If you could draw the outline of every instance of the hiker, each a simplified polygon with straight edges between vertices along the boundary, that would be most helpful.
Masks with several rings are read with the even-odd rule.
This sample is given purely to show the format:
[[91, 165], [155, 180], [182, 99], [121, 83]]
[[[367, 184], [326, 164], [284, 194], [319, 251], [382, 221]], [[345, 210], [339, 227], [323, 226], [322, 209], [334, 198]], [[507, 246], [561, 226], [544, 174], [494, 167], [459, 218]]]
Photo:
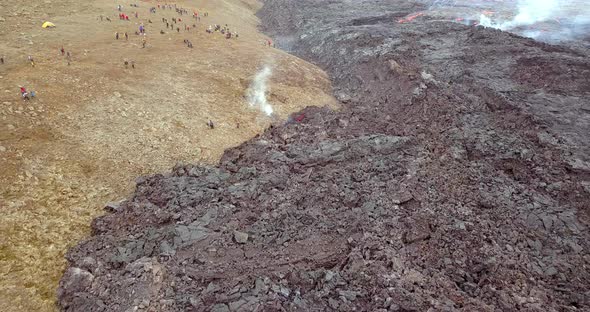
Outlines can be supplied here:
[[115, 34], [116, 40], [120, 39], [119, 38], [119, 34], [117, 31]]
[[142, 40], [142, 48], [145, 48], [146, 46], [146, 40], [144, 37]]
[[177, 28], [177, 32], [179, 33], [180, 32], [180, 28], [178, 26]]
[[128, 33], [126, 32], [124, 33], [125, 39], [126, 40], [128, 40]]
[[32, 56], [30, 54], [28, 57], [29, 62], [30, 62], [32, 67], [35, 67], [35, 64]]
[[28, 94], [26, 90], [23, 86], [20, 87], [21, 97], [22, 97], [24, 101], [29, 100], [29, 98]]
[[122, 11], [122, 6], [120, 5], [118, 5], [118, 11]]
[[208, 123], [207, 121], [207, 125], [210, 129], [214, 129], [214, 125], [212, 121], [212, 120], [209, 119]]
[[60, 51], [63, 57], [64, 53], [65, 55], [65, 50], [63, 46], [62, 46]]
[[68, 66], [70, 65], [71, 61], [71, 54], [69, 51], [66, 53], [66, 57]]

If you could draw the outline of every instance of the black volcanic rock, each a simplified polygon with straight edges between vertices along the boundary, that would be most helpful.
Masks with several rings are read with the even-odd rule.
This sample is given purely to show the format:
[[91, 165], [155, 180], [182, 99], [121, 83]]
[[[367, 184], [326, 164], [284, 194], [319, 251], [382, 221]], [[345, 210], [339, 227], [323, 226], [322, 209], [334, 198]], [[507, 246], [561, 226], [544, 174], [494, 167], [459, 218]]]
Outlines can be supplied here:
[[[133, 197], [93, 223], [93, 236], [67, 252], [69, 267], [60, 284], [59, 303], [63, 311], [582, 311], [590, 309], [589, 203], [590, 199], [590, 52], [584, 49], [549, 45], [492, 29], [476, 28], [420, 17], [402, 25], [396, 20], [424, 8], [412, 1], [268, 0], [260, 13], [266, 31], [274, 36], [278, 45], [325, 68], [333, 78], [336, 96], [343, 101], [341, 111], [310, 107], [296, 114], [292, 122], [271, 127], [261, 135], [225, 153], [218, 167], [178, 165], [171, 173], [142, 178]], [[236, 242], [235, 233], [241, 233], [240, 243]]]

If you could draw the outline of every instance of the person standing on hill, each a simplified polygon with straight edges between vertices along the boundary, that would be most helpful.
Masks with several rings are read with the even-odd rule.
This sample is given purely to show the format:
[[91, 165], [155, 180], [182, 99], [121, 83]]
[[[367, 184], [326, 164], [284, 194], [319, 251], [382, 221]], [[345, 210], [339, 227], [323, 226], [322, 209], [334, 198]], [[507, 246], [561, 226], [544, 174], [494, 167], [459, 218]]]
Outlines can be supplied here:
[[126, 40], [128, 40], [128, 33], [126, 32], [124, 33], [125, 39]]
[[120, 39], [119, 38], [119, 34], [117, 31], [115, 34], [116, 40]]
[[62, 46], [60, 51], [62, 56], [65, 54], [65, 50], [63, 46]]
[[21, 96], [24, 101], [29, 100], [30, 100], [28, 93], [25, 87], [24, 86], [20, 86], [20, 88]]

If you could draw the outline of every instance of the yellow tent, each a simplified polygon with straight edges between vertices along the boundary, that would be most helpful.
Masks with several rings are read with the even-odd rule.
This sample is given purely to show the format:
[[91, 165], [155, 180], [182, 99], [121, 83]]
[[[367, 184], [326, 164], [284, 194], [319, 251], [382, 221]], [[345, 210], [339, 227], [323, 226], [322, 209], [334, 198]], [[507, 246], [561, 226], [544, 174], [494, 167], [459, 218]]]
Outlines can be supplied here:
[[56, 25], [50, 22], [46, 22], [41, 26], [44, 28], [51, 28], [56, 27]]

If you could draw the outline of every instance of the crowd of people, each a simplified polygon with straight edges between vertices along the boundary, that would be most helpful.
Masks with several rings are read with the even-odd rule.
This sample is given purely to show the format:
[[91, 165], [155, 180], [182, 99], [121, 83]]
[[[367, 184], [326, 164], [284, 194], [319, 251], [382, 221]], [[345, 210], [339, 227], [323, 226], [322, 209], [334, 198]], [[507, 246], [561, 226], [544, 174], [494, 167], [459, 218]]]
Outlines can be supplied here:
[[[201, 17], [209, 17], [209, 12], [200, 12], [196, 10], [189, 10], [185, 8], [179, 7], [175, 4], [158, 4], [156, 6], [149, 8], [150, 14], [155, 14], [160, 10], [164, 12], [173, 10], [179, 16], [174, 16], [170, 18], [162, 17], [162, 22], [165, 27], [173, 32], [180, 33], [181, 29], [186, 32], [197, 29], [197, 23], [201, 21]], [[228, 25], [211, 24], [204, 30], [210, 34], [219, 33], [227, 39], [240, 37], [236, 31], [231, 31]], [[146, 36], [147, 30], [145, 24], [141, 22], [135, 35], [142, 35], [141, 44], [142, 48], [146, 48], [147, 42]], [[29, 91], [23, 86], [19, 86], [21, 96], [24, 101], [28, 101], [35, 97], [35, 91]], [[130, 16], [124, 12], [124, 7], [119, 4], [117, 8], [119, 19], [123, 21], [131, 21]], [[64, 56], [69, 66], [71, 63], [72, 54], [62, 46], [59, 52], [63, 58]], [[134, 60], [129, 60], [125, 58], [123, 63], [125, 68], [130, 68], [135, 69], [136, 65]], [[117, 31], [115, 34], [115, 40], [119, 40], [123, 36], [127, 42], [129, 38], [128, 32], [121, 32]], [[184, 44], [189, 48], [193, 48], [192, 40], [184, 39]], [[100, 21], [105, 21], [112, 22], [111, 18], [107, 16], [99, 15]], [[28, 60], [31, 66], [34, 67], [35, 63], [33, 56], [29, 55]], [[212, 120], [208, 120], [207, 125], [210, 129], [214, 129], [214, 125]], [[135, 19], [139, 19], [139, 13], [136, 11], [130, 13]], [[5, 64], [5, 57], [0, 55], [0, 65]], [[267, 40], [264, 45], [273, 46], [271, 41]], [[139, 8], [138, 4], [131, 4], [130, 7]], [[165, 34], [165, 30], [161, 29], [159, 34]], [[148, 24], [152, 23], [151, 19], [148, 19]]]

